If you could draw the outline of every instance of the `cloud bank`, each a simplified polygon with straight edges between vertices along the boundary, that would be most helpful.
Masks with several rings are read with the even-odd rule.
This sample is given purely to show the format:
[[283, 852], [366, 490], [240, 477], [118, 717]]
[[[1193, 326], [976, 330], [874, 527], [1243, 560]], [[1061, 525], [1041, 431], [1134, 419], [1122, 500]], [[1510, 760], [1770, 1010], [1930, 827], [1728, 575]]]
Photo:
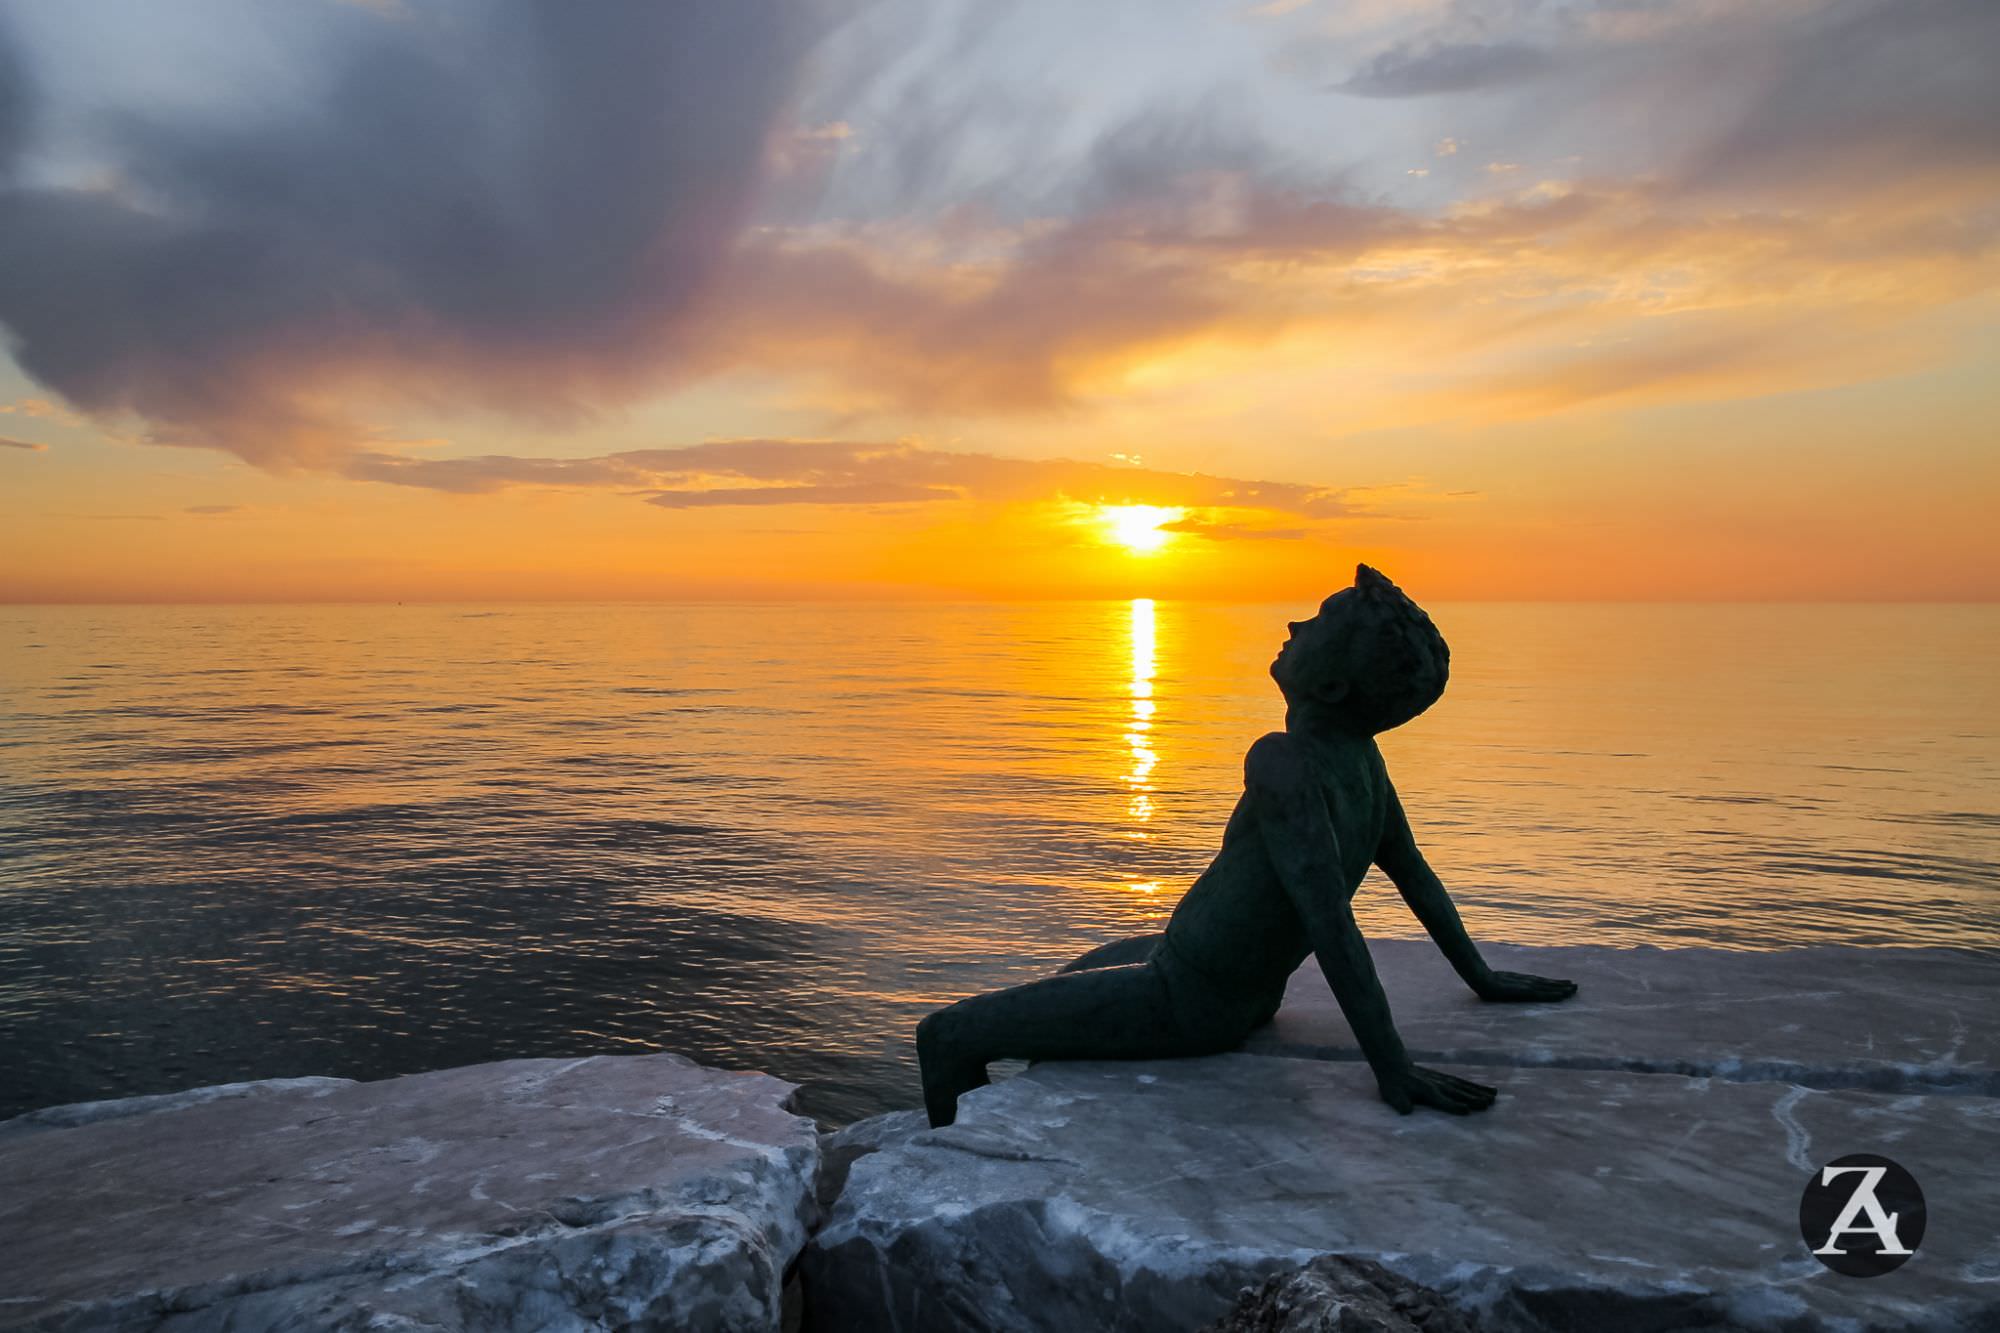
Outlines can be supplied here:
[[[926, 417], [1083, 413], [1133, 391], [1150, 365], [1188, 347], [1260, 350], [1294, 335], [1373, 349], [1413, 383], [1411, 413], [1538, 413], [1647, 394], [1754, 393], [1846, 378], [1928, 353], [1900, 322], [1994, 287], [2000, 156], [2000, 5], [1988, 0], [1604, 0], [1552, 7], [1472, 0], [1408, 7], [1271, 7], [1259, 28], [1389, 16], [1383, 29], [1320, 35], [1326, 60], [1302, 81], [1315, 107], [1309, 153], [1286, 152], [1236, 101], [1167, 84], [1126, 93], [1139, 110], [1084, 132], [1071, 104], [985, 52], [1073, 53], [1090, 16], [1067, 7], [876, 4], [844, 67], [823, 57], [839, 14], [815, 0], [636, 5], [433, 0], [396, 6], [247, 7], [303, 57], [284, 94], [246, 115], [154, 102], [91, 122], [84, 150], [61, 138], [25, 46], [0, 38], [0, 315], [21, 368], [87, 412], [137, 415], [158, 442], [221, 448], [265, 467], [309, 467], [455, 490], [503, 484], [653, 484], [662, 506], [772, 503], [765, 475], [696, 493], [634, 480], [638, 454], [588, 460], [402, 459], [380, 443], [399, 410], [497, 409], [547, 426], [725, 372], [760, 376], [847, 430], [895, 433]], [[1432, 194], [1404, 197], [1358, 184], [1346, 161], [1376, 147], [1342, 139], [1343, 115], [1405, 115]], [[904, 503], [962, 486], [903, 461], [892, 475], [850, 458], [781, 502]], [[1134, 33], [1199, 30], [1185, 8]], [[1473, 134], [1477, 154], [1427, 150]], [[1483, 173], [1499, 151], [1518, 171]]]
[[0, 43], [0, 313], [21, 368], [85, 411], [143, 416], [162, 442], [222, 447], [258, 463], [324, 465], [344, 455], [359, 432], [338, 403], [348, 393], [499, 407], [552, 419], [671, 379], [695, 310], [750, 212], [766, 149], [823, 15], [796, 0], [732, 0], [725, 4], [553, 4], [519, 0], [283, 8], [284, 44], [308, 57], [284, 103], [217, 116], [161, 106], [96, 125], [88, 180], [51, 183], [21, 169], [35, 110], [18, 51]]

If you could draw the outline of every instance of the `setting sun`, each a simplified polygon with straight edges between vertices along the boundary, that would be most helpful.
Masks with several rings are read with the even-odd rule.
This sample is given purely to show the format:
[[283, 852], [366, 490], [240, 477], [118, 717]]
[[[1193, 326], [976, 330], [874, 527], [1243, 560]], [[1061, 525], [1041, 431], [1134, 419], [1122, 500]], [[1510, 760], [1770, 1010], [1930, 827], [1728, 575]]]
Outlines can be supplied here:
[[1182, 509], [1148, 505], [1100, 506], [1098, 515], [1110, 540], [1135, 554], [1148, 555], [1161, 551], [1173, 534], [1163, 526], [1184, 516]]

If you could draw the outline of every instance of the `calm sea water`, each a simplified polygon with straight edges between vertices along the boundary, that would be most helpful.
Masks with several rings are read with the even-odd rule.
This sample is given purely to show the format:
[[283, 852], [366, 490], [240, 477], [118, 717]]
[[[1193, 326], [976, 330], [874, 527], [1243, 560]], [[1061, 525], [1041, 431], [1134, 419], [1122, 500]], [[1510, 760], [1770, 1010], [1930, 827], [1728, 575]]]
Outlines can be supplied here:
[[[810, 1110], [838, 1122], [916, 1099], [911, 1026], [939, 1002], [1041, 974], [1089, 946], [1157, 926], [1212, 852], [1239, 787], [1242, 750], [1283, 715], [1265, 669], [1290, 619], [1311, 607], [1133, 603], [1010, 606], [680, 606], [0, 608], [0, 1111], [249, 1078], [323, 1073], [367, 1078], [503, 1057], [673, 1049], [718, 1066], [762, 1068], [807, 1085]], [[1464, 605], [1432, 608], [1454, 648], [1452, 685], [1438, 707], [1382, 742], [1419, 834], [1477, 936], [1496, 940], [1775, 948], [1816, 943], [2000, 945], [2000, 607]], [[1389, 887], [1371, 879], [1359, 899], [1364, 928], [1384, 936], [1418, 933]]]

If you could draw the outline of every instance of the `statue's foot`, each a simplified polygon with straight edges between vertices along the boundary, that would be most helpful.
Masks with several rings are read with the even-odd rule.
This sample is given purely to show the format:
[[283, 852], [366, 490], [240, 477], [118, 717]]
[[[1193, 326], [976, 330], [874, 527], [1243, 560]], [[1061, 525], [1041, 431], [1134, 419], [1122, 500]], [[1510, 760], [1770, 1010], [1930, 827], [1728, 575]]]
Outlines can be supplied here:
[[988, 1083], [984, 1062], [953, 1056], [941, 1031], [943, 1024], [941, 1011], [928, 1016], [918, 1024], [916, 1037], [925, 1107], [930, 1126], [935, 1129], [948, 1126], [955, 1122], [957, 1099], [961, 1094]]

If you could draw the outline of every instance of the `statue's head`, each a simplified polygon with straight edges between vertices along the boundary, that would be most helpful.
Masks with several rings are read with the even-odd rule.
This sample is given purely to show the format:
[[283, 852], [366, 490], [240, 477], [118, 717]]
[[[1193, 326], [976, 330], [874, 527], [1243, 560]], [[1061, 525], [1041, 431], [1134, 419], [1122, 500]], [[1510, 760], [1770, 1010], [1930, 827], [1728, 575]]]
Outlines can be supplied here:
[[1313, 619], [1291, 623], [1291, 635], [1272, 664], [1270, 673], [1290, 704], [1308, 704], [1369, 735], [1385, 731], [1416, 717], [1439, 698], [1447, 684], [1449, 648], [1427, 614], [1380, 572], [1360, 564], [1353, 586], [1328, 596]]

